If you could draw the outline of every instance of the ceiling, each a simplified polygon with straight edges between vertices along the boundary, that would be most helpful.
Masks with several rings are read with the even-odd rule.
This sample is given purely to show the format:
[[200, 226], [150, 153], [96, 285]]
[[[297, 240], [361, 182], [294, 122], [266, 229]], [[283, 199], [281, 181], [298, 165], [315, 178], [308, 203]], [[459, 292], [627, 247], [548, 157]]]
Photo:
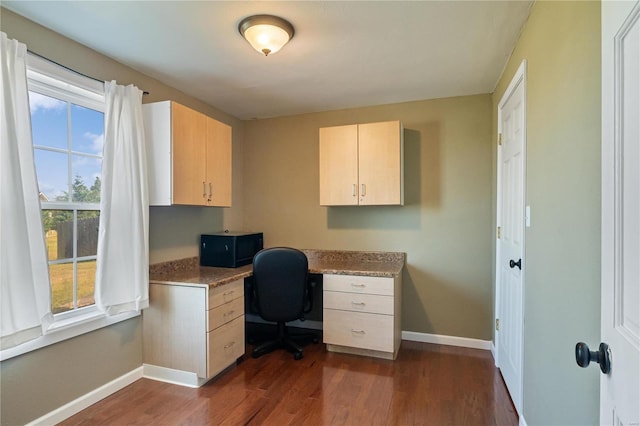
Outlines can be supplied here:
[[[436, 98], [488, 93], [493, 91], [529, 13], [532, 1], [235, 1], [3, 1], [2, 6], [241, 119], [261, 118]], [[253, 50], [237, 31], [238, 22], [252, 14], [274, 14], [289, 20], [295, 28], [295, 37], [279, 52], [266, 58]]]

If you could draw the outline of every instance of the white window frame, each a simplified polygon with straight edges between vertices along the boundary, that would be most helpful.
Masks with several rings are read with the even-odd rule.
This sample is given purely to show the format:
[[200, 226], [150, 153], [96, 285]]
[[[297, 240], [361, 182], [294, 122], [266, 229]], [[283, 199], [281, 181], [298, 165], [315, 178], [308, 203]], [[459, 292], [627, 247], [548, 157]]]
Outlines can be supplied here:
[[[60, 98], [60, 93], [64, 93], [64, 100], [80, 106], [103, 112], [105, 107], [104, 84], [33, 54], [29, 53], [27, 57], [27, 77], [30, 91], [34, 91], [51, 97]], [[43, 336], [14, 347], [6, 349], [0, 351], [0, 362], [4, 360], [102, 328], [141, 315], [135, 311], [111, 316], [99, 311], [95, 304], [90, 306], [75, 309], [54, 315], [54, 321]], [[81, 210], [99, 210], [99, 206], [80, 203], [48, 202], [46, 208], [76, 211]], [[80, 261], [85, 258], [74, 257], [75, 261]], [[74, 228], [77, 217], [74, 213]], [[50, 147], [43, 147], [49, 151]]]

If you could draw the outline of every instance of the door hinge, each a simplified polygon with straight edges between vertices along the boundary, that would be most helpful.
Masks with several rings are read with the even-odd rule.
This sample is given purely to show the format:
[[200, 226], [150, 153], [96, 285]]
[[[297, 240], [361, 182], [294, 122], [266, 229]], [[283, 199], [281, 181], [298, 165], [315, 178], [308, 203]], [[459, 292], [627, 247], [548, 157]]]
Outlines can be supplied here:
[[495, 321], [495, 327], [496, 331], [499, 331], [500, 329], [500, 321], [501, 320], [497, 319]]
[[498, 133], [498, 145], [501, 146], [502, 144], [502, 133]]
[[501, 237], [501, 228], [499, 225], [497, 228], [497, 238], [500, 239]]

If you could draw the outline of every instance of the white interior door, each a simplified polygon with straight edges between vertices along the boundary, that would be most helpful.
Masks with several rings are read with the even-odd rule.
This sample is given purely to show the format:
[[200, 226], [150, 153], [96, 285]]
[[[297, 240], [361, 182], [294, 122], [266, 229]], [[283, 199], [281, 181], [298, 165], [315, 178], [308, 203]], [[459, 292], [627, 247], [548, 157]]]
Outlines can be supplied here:
[[640, 425], [640, 141], [640, 1], [602, 1], [602, 230], [602, 264], [601, 297], [602, 341], [609, 345], [611, 352], [611, 373], [601, 375], [600, 424]]
[[498, 125], [500, 144], [498, 151], [498, 218], [499, 234], [497, 242], [497, 317], [496, 328], [497, 364], [500, 369], [518, 414], [522, 415], [523, 321], [524, 218], [525, 123], [525, 74], [526, 64], [524, 60], [502, 98], [498, 108], [499, 120]]

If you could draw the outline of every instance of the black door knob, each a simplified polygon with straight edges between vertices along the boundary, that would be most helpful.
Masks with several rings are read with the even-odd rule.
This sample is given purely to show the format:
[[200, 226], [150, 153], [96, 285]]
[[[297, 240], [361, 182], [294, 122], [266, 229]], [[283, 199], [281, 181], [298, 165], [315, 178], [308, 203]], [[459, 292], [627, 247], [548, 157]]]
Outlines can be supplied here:
[[605, 343], [600, 343], [598, 351], [590, 351], [588, 345], [583, 342], [576, 343], [575, 352], [576, 362], [580, 367], [585, 368], [593, 361], [599, 364], [601, 372], [607, 375], [611, 370], [611, 356], [609, 346]]
[[517, 262], [512, 259], [509, 262], [509, 267], [513, 269], [516, 265], [521, 271], [521, 259], [517, 259], [519, 260]]

